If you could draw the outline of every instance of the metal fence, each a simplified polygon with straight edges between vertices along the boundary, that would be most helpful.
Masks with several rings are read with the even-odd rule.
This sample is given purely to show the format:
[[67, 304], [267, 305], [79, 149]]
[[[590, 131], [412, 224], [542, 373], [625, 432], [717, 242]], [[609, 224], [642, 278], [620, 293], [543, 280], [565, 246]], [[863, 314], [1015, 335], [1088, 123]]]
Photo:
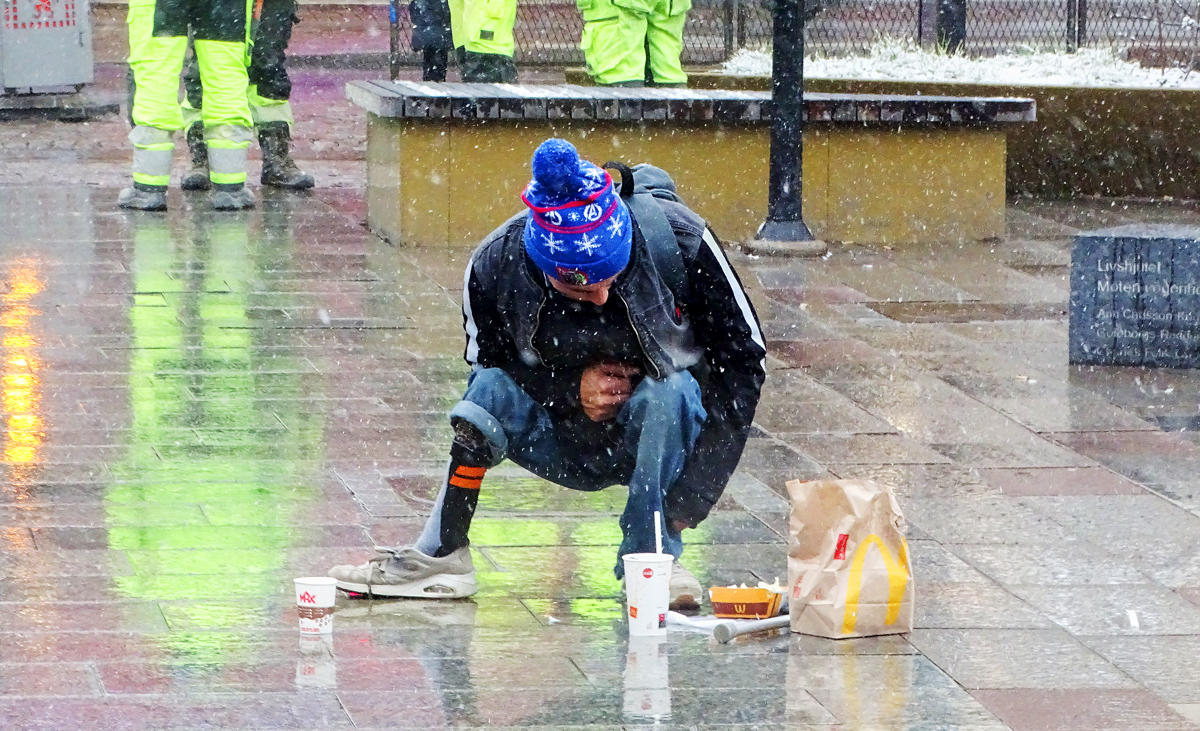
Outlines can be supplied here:
[[[1071, 51], [1078, 47], [1120, 47], [1131, 57], [1151, 65], [1183, 65], [1200, 67], [1200, 0], [806, 0], [811, 15], [805, 37], [809, 54], [840, 55], [864, 53], [879, 35], [912, 39], [933, 48], [939, 41], [939, 16], [945, 12], [944, 5], [965, 5], [965, 38], [960, 50], [970, 55], [986, 55], [1027, 49]], [[695, 0], [685, 28], [683, 63], [694, 66], [720, 64], [741, 48], [768, 48], [771, 40], [770, 0]], [[563, 66], [584, 63], [578, 44], [583, 25], [574, 2], [559, 0], [519, 0], [515, 32], [517, 48], [514, 58], [518, 63]], [[410, 45], [411, 24], [405, 4], [398, 15], [403, 63], [419, 62]]]

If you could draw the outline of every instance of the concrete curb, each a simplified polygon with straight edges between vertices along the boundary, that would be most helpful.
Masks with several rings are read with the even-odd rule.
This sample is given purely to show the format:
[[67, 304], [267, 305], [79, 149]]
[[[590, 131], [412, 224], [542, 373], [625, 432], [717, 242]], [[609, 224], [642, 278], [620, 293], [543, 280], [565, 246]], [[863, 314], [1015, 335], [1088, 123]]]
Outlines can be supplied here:
[[826, 242], [820, 240], [798, 241], [779, 241], [755, 239], [751, 239], [741, 243], [741, 250], [748, 255], [781, 257], [808, 258], [823, 256], [829, 250]]

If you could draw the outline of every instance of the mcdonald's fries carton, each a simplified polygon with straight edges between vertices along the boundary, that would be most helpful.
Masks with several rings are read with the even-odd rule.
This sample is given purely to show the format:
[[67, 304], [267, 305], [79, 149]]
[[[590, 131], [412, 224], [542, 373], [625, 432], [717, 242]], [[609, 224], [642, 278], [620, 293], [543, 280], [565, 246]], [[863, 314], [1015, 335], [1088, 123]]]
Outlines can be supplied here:
[[794, 632], [832, 638], [908, 633], [912, 630], [915, 590], [904, 533], [905, 521], [892, 489], [869, 480], [820, 480], [803, 482], [795, 480], [787, 482], [791, 503], [788, 558], [791, 626]]
[[776, 616], [779, 612], [783, 594], [781, 590], [761, 585], [751, 589], [744, 585], [740, 587], [731, 586], [725, 587], [715, 586], [710, 588], [710, 600], [714, 616], [722, 618], [763, 619]]

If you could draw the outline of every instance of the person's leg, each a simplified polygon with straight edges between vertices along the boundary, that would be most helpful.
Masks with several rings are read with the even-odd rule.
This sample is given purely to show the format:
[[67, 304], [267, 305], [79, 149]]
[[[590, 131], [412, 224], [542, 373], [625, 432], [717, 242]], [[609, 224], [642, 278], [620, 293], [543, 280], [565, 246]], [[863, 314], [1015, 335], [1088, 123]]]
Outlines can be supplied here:
[[123, 190], [118, 201], [121, 207], [145, 210], [160, 210], [166, 207], [166, 193], [174, 151], [171, 133], [183, 127], [183, 119], [177, 97], [178, 84], [187, 42], [186, 35], [163, 35], [156, 33], [156, 2], [152, 0], [129, 0], [128, 23], [130, 47], [129, 62], [134, 81], [134, 93], [131, 108], [131, 120], [134, 126], [128, 138], [134, 147], [133, 166], [133, 187]]
[[412, 49], [422, 52], [423, 81], [445, 82], [448, 63], [448, 52], [453, 47], [450, 8], [447, 0], [412, 0], [409, 6], [410, 17], [413, 25], [412, 38]]
[[245, 43], [201, 39], [198, 34], [195, 44], [204, 92], [202, 114], [209, 159], [210, 179], [216, 191], [213, 200], [213, 206], [222, 210], [253, 207], [253, 197], [245, 187], [248, 150], [253, 135], [251, 115], [247, 98], [248, 79], [245, 55], [246, 49]]
[[448, 48], [425, 48], [422, 52], [423, 56], [422, 63], [422, 80], [428, 82], [446, 82], [449, 57]]
[[656, 551], [654, 513], [659, 511], [664, 551], [678, 558], [683, 548], [681, 535], [668, 525], [662, 511], [663, 497], [679, 475], [707, 416], [702, 404], [700, 387], [690, 373], [682, 371], [660, 381], [647, 378], [640, 383], [617, 417], [624, 430], [624, 446], [637, 457], [629, 483], [629, 496], [620, 523], [623, 535], [615, 570], [619, 579], [624, 574], [620, 557], [627, 553]]
[[660, 0], [649, 15], [646, 33], [647, 47], [647, 66], [651, 76], [646, 80], [656, 86], [670, 86], [679, 87], [686, 86], [688, 78], [682, 67], [681, 56], [683, 46], [682, 37], [688, 10], [691, 6], [690, 0]]
[[185, 92], [184, 99], [181, 105], [186, 131], [185, 139], [187, 144], [191, 161], [191, 168], [181, 179], [181, 188], [185, 190], [208, 190], [211, 186], [209, 175], [207, 147], [204, 142], [204, 130], [200, 111], [203, 105], [203, 93], [198, 62], [196, 58], [193, 35], [189, 32], [188, 49], [183, 74]]
[[598, 465], [595, 460], [583, 459], [584, 453], [578, 449], [565, 456], [549, 413], [523, 390], [500, 368], [474, 370], [462, 400], [449, 413], [455, 433], [447, 475], [422, 534], [414, 545], [417, 550], [432, 556], [445, 555], [468, 544], [467, 536], [484, 472], [507, 458], [535, 474], [570, 489], [596, 490], [619, 481], [610, 465]]
[[646, 29], [646, 14], [612, 4], [610, 0], [590, 0], [583, 11], [584, 25], [580, 45], [584, 52], [588, 72], [596, 84], [627, 87], [642, 86], [646, 59], [644, 40]]
[[515, 64], [511, 56], [491, 53], [484, 53], [461, 49], [459, 60], [460, 73], [463, 83], [517, 83], [518, 78]]
[[264, 0], [256, 28], [248, 73], [250, 84], [247, 93], [252, 117], [262, 152], [262, 170], [260, 182], [264, 185], [303, 191], [314, 186], [314, 178], [299, 169], [290, 154], [291, 130], [294, 125], [294, 119], [289, 99], [292, 85], [285, 66], [287, 49], [296, 19], [296, 0]]

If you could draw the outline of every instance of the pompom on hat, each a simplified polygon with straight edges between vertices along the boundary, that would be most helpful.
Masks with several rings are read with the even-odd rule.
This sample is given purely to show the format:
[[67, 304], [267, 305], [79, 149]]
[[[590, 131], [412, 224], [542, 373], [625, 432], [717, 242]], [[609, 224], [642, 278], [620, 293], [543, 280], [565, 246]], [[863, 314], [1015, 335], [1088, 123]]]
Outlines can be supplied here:
[[546, 274], [569, 285], [583, 286], [605, 280], [621, 272], [629, 262], [632, 238], [630, 214], [614, 188], [611, 176], [603, 169], [580, 158], [575, 148], [565, 140], [551, 138], [542, 143], [534, 153], [532, 160], [533, 178], [522, 194], [522, 199], [530, 210], [524, 233], [525, 248], [530, 257]]

